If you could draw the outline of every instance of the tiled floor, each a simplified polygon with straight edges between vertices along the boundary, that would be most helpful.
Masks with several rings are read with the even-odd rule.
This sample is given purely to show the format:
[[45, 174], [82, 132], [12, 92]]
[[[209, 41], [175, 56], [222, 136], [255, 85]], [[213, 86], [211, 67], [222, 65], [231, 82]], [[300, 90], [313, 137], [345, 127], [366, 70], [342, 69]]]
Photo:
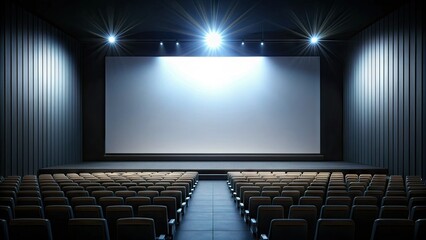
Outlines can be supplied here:
[[222, 180], [200, 180], [191, 200], [181, 223], [178, 227], [176, 233], [175, 240], [212, 240], [216, 239], [225, 240], [251, 240], [253, 239], [248, 226], [244, 223], [242, 218], [239, 214], [228, 189], [226, 181]]

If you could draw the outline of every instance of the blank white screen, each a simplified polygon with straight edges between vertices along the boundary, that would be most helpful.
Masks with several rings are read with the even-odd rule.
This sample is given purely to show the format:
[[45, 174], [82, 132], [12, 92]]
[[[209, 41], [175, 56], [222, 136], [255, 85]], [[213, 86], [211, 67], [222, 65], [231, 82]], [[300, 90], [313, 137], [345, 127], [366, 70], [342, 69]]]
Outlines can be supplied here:
[[106, 130], [105, 145], [106, 153], [113, 154], [316, 154], [320, 153], [320, 57], [106, 57]]

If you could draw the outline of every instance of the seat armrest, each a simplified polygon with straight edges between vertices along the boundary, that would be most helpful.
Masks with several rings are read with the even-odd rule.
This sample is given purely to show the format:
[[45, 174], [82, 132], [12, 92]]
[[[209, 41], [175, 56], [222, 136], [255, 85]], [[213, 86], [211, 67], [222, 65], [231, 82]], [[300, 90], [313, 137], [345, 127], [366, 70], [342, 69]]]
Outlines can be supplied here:
[[176, 228], [175, 219], [170, 219], [168, 223], [169, 231], [169, 233], [171, 237], [172, 240], [173, 238], [173, 236], [175, 232]]
[[260, 239], [261, 240], [268, 240], [269, 239], [265, 234], [261, 234]]
[[250, 219], [250, 223], [253, 225], [256, 225], [257, 223], [256, 219], [252, 219], [254, 218]]
[[170, 219], [168, 223], [170, 225], [175, 225], [176, 220], [174, 219]]
[[166, 236], [163, 234], [161, 235], [155, 239], [159, 240], [166, 240]]
[[250, 218], [250, 230], [253, 234], [254, 235], [256, 236], [257, 234], [257, 223], [256, 219], [252, 218], [251, 220]]

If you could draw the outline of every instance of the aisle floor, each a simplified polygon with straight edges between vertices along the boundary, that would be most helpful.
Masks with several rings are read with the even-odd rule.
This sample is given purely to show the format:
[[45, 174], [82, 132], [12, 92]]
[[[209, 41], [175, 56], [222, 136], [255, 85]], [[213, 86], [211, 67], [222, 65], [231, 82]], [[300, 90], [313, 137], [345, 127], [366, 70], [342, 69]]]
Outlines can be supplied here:
[[177, 228], [175, 240], [210, 240], [208, 239], [216, 240], [249, 240], [253, 239], [248, 226], [244, 222], [238, 211], [225, 181], [221, 180], [200, 180], [196, 189], [193, 194], [186, 212], [181, 223]]

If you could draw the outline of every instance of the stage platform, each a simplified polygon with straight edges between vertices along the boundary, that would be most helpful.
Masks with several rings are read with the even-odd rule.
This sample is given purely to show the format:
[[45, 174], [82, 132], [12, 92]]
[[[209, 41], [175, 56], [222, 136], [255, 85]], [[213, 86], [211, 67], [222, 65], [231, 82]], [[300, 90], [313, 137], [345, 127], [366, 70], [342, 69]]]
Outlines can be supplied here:
[[303, 172], [308, 171], [314, 171], [318, 172], [323, 171], [340, 171], [346, 173], [380, 173], [387, 174], [388, 170], [384, 168], [342, 161], [93, 161], [89, 162], [83, 162], [78, 164], [74, 164], [55, 166], [40, 169], [39, 174], [45, 173], [94, 172], [102, 172], [121, 171], [125, 172], [138, 171], [198, 171], [202, 179], [222, 179], [228, 171], [299, 171]]

